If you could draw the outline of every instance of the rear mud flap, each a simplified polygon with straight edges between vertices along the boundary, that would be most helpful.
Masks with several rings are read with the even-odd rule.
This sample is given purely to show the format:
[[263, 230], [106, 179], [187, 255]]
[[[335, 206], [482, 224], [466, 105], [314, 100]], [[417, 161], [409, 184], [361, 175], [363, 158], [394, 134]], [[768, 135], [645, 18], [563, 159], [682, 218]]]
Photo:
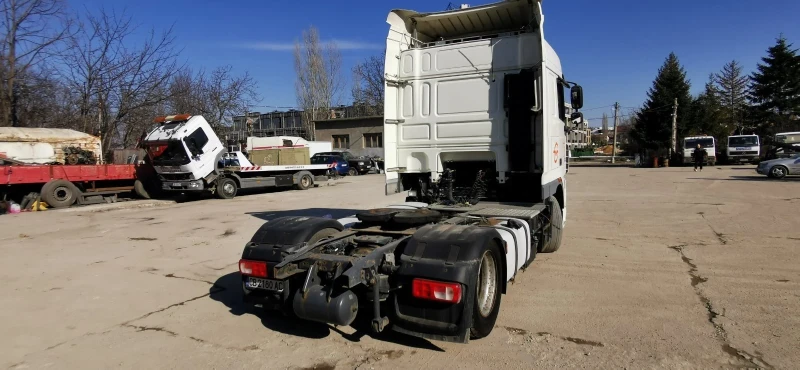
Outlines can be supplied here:
[[[475, 281], [477, 272], [477, 261], [464, 261], [453, 264], [444, 265], [441, 261], [429, 261], [419, 260], [402, 275], [403, 287], [393, 295], [392, 308], [392, 330], [405, 334], [427, 339], [468, 344], [470, 336], [470, 329], [472, 325], [473, 303], [476, 292], [475, 288], [471, 282]], [[411, 295], [411, 282], [415, 278], [422, 278], [443, 281], [454, 281], [462, 284], [462, 300], [456, 304], [442, 303], [425, 301], [415, 298]]]

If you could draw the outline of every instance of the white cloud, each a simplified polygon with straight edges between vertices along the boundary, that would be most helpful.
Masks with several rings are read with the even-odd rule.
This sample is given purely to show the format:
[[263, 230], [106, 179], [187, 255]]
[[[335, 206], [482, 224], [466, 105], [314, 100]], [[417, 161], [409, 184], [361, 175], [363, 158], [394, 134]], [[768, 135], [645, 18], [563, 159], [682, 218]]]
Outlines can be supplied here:
[[[293, 51], [296, 45], [292, 42], [249, 42], [235, 44], [236, 47], [244, 49], [270, 51]], [[335, 44], [339, 50], [374, 50], [383, 49], [385, 46], [374, 43], [368, 43], [357, 41], [336, 39], [325, 42]]]

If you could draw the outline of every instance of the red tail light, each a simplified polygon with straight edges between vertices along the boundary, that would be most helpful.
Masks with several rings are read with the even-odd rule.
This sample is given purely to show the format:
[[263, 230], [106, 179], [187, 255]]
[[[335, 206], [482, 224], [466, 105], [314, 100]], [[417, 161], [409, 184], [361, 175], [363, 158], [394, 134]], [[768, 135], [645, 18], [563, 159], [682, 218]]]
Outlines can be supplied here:
[[414, 279], [412, 282], [412, 295], [417, 298], [434, 301], [453, 303], [459, 303], [462, 295], [462, 289], [461, 284], [457, 283], [435, 281], [423, 279]]
[[241, 259], [239, 263], [239, 270], [242, 275], [252, 276], [266, 278], [267, 276], [267, 267], [266, 262], [254, 261]]

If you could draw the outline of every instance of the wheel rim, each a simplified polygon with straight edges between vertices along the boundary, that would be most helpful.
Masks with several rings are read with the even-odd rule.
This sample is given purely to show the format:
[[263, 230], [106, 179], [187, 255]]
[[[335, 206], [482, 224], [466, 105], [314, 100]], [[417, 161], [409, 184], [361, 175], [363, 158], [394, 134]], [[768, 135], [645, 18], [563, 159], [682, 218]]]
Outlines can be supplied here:
[[70, 190], [65, 186], [59, 186], [53, 190], [53, 194], [55, 199], [60, 202], [68, 201], [71, 197], [72, 195]]
[[304, 187], [309, 187], [310, 185], [310, 178], [307, 176], [303, 176], [301, 179], [301, 185]]
[[496, 264], [495, 259], [490, 251], [486, 251], [482, 257], [478, 272], [477, 299], [478, 307], [480, 314], [484, 317], [488, 317], [493, 310], [494, 306], [497, 287]]
[[775, 167], [773, 170], [773, 174], [776, 176], [783, 176], [784, 174], [784, 173], [783, 169], [779, 167]]
[[235, 186], [229, 182], [226, 182], [223, 186], [223, 190], [226, 194], [231, 195], [233, 194], [235, 190]]

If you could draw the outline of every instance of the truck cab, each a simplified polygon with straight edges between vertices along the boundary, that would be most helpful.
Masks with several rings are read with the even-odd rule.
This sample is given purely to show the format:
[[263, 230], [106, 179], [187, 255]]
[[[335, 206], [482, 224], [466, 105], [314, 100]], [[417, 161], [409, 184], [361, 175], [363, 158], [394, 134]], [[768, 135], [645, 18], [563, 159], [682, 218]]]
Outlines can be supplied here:
[[684, 164], [688, 164], [693, 163], [694, 160], [692, 156], [694, 151], [697, 147], [698, 143], [706, 152], [706, 163], [710, 166], [714, 166], [716, 163], [716, 144], [715, 137], [704, 135], [702, 136], [695, 136], [685, 137], [683, 140], [682, 159]]
[[161, 178], [163, 185], [170, 187], [172, 182], [177, 183], [187, 181], [188, 188], [201, 186], [199, 181], [215, 170], [219, 161], [227, 151], [206, 120], [201, 116], [194, 116], [186, 114], [161, 117], [156, 118], [157, 126], [147, 134], [143, 142], [154, 168]]
[[386, 87], [384, 138], [387, 194], [406, 192], [410, 201], [435, 202], [445, 193], [447, 200], [456, 203], [469, 200], [506, 201], [534, 204], [554, 197], [566, 213], [567, 133], [573, 124], [565, 103], [565, 88], [570, 88], [572, 108], [576, 110], [582, 107], [582, 88], [565, 80], [559, 56], [544, 38], [541, 1], [505, 1], [499, 3], [438, 13], [420, 13], [404, 10], [391, 11], [387, 21], [390, 25], [385, 58]]
[[728, 137], [727, 154], [728, 161], [731, 163], [751, 163], [758, 160], [760, 153], [760, 140], [758, 135], [735, 135]]

